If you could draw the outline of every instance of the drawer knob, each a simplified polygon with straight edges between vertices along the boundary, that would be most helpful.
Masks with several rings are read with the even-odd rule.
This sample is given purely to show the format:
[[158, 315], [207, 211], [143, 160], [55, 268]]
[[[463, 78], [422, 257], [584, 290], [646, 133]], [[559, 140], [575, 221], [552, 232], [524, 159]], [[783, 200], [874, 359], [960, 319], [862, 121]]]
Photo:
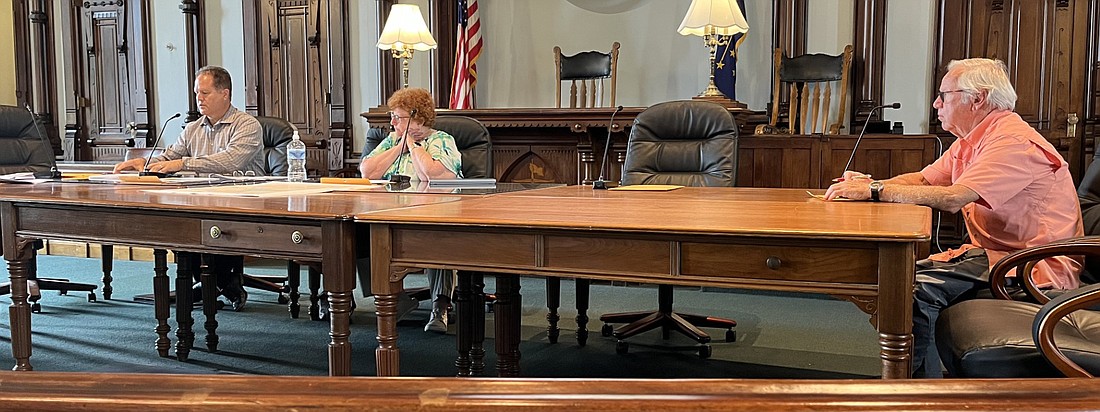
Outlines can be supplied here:
[[216, 226], [211, 226], [209, 233], [211, 238], [216, 239], [220, 238], [222, 234], [222, 231], [218, 226], [214, 225]]
[[776, 256], [771, 256], [766, 259], [766, 265], [769, 269], [773, 270], [777, 270], [781, 267], [782, 263], [781, 259]]
[[295, 244], [301, 244], [304, 240], [305, 237], [302, 232], [296, 230], [296, 231], [292, 232], [291, 237], [292, 242]]

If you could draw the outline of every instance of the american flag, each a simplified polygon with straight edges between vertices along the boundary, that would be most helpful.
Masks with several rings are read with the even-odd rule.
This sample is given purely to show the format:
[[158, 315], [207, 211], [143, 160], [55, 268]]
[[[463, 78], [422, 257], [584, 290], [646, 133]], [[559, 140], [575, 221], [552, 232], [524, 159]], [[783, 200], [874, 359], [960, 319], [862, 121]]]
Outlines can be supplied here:
[[482, 42], [477, 0], [458, 0], [458, 21], [456, 53], [450, 100], [450, 109], [468, 109], [473, 108], [472, 97], [477, 78], [476, 63], [482, 49]]

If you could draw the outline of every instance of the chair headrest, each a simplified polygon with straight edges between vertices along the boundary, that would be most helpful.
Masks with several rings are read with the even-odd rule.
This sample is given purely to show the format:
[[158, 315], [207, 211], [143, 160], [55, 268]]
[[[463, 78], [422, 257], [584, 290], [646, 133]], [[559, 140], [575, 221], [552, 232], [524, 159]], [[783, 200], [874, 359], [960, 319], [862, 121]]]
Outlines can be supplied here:
[[281, 146], [289, 143], [292, 139], [295, 128], [291, 123], [284, 119], [275, 117], [261, 116], [257, 116], [256, 119], [260, 124], [263, 136], [264, 147], [268, 148]]
[[15, 106], [4, 105], [0, 105], [0, 138], [12, 138], [23, 137], [29, 134], [37, 137], [38, 133], [34, 126], [34, 119], [30, 112], [23, 108]]
[[636, 117], [630, 136], [631, 140], [637, 139], [650, 140], [707, 140], [722, 135], [732, 134], [733, 139], [737, 137], [737, 127], [732, 115], [722, 106], [711, 102], [693, 101], [685, 100], [660, 103], [647, 108]]
[[492, 173], [491, 154], [492, 150], [491, 146], [490, 135], [486, 127], [478, 120], [464, 116], [438, 116], [433, 127], [450, 135], [454, 138], [456, 146], [462, 156], [461, 166], [464, 178], [489, 178], [494, 177]]
[[641, 184], [672, 184], [688, 186], [734, 186], [736, 181], [737, 141], [738, 131], [732, 115], [723, 107], [715, 103], [699, 101], [675, 101], [654, 105], [640, 113], [636, 118], [628, 141], [622, 183], [626, 185]]

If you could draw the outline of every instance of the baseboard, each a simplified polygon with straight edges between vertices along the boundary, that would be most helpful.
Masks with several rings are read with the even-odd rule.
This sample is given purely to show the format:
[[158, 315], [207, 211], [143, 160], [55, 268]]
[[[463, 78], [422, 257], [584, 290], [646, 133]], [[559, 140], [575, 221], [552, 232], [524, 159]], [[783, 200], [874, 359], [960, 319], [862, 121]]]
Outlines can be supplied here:
[[[43, 255], [94, 258], [98, 259], [102, 257], [101, 244], [82, 242], [78, 242], [54, 240], [46, 240], [44, 249], [38, 252]], [[144, 261], [153, 261], [153, 249], [140, 247], [116, 246], [113, 249], [113, 260]], [[168, 256], [169, 262], [173, 261], [173, 257], [170, 250]]]

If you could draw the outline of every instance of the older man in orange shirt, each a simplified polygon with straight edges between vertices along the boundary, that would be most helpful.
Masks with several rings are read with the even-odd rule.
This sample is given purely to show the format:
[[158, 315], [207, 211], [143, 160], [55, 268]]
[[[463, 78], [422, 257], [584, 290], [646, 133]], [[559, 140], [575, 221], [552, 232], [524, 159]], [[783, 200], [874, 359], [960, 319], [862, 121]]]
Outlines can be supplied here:
[[[913, 377], [942, 377], [941, 366], [934, 342], [934, 327], [940, 311], [949, 305], [974, 297], [975, 293], [988, 287], [989, 268], [1008, 254], [1021, 249], [1083, 234], [1080, 208], [1067, 163], [1050, 143], [1013, 111], [1017, 96], [1002, 61], [987, 59], [967, 59], [951, 62], [933, 104], [944, 129], [959, 137], [946, 153], [920, 172], [900, 175], [887, 180], [874, 181], [857, 172], [846, 171], [842, 182], [831, 185], [826, 194], [826, 199], [845, 198], [920, 204], [950, 212], [962, 211], [970, 237], [969, 243], [917, 262], [913, 323]], [[1069, 257], [1048, 258], [1035, 266], [1031, 276], [1042, 287], [1065, 289], [1077, 287], [1081, 260]]]

